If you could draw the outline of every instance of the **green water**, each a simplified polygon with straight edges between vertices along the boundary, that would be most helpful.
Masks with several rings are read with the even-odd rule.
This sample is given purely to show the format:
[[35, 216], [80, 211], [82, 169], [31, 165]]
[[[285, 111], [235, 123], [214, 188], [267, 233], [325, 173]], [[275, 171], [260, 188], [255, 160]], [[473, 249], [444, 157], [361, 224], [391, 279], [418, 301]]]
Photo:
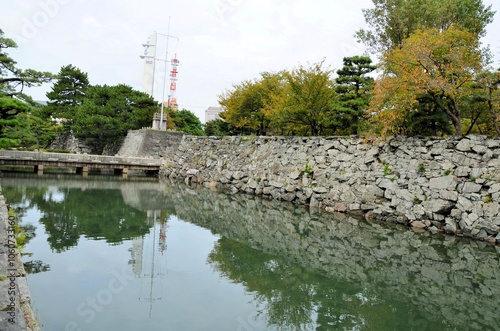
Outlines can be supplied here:
[[28, 279], [34, 307], [45, 330], [215, 330], [499, 330], [500, 276], [500, 254], [497, 248], [457, 238], [414, 233], [404, 229], [371, 224], [343, 215], [320, 214], [299, 206], [242, 195], [229, 195], [150, 178], [124, 179], [117, 177], [46, 175], [40, 176], [3, 174], [0, 183], [5, 200], [17, 210], [31, 237], [23, 251], [34, 253], [23, 258], [29, 272]]

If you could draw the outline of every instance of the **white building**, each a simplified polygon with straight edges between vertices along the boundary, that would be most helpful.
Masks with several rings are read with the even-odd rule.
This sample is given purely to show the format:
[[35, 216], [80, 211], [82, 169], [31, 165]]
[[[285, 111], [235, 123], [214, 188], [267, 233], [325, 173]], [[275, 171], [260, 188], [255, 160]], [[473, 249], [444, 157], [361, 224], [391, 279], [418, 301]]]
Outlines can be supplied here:
[[223, 108], [219, 106], [220, 107], [210, 107], [206, 110], [205, 111], [205, 123], [206, 123], [213, 120], [220, 119], [219, 113], [220, 114], [223, 110]]

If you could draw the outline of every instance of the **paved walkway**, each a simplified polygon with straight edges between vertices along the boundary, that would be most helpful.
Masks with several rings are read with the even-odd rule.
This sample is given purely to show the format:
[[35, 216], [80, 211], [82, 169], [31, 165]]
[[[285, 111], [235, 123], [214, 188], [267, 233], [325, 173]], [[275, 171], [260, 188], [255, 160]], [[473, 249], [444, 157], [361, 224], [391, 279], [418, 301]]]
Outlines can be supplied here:
[[32, 310], [26, 276], [26, 272], [22, 263], [15, 239], [13, 236], [13, 225], [18, 223], [17, 217], [8, 217], [8, 210], [3, 196], [0, 195], [0, 330], [5, 331], [14, 331], [27, 330], [31, 331], [40, 330], [40, 328]]

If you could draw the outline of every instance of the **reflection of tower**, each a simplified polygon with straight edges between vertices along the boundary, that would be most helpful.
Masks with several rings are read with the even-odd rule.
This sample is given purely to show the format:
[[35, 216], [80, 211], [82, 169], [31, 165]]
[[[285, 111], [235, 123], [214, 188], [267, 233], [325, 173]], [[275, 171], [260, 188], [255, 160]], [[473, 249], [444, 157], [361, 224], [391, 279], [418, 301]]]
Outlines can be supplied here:
[[131, 259], [129, 264], [132, 264], [133, 272], [136, 277], [140, 277], [142, 272], [143, 254], [143, 249], [144, 239], [141, 235], [141, 237], [137, 237], [132, 239], [132, 247], [129, 249], [131, 253]]
[[170, 72], [170, 92], [168, 98], [167, 104], [167, 108], [175, 110], [178, 110], [178, 106], [176, 98], [176, 90], [177, 78], [179, 62], [175, 55], [173, 59], [169, 62], [171, 62], [172, 69]]
[[167, 246], [166, 241], [166, 227], [167, 223], [166, 220], [160, 220], [160, 232], [159, 245], [159, 249], [162, 255], [163, 255], [166, 250]]
[[[138, 269], [139, 273], [135, 275], [141, 278], [141, 287], [139, 301], [145, 301], [150, 303], [150, 318], [151, 315], [153, 303], [162, 299], [163, 293], [163, 283], [161, 279], [155, 283], [155, 279], [159, 276], [161, 278], [166, 272], [166, 260], [163, 254], [166, 249], [166, 227], [167, 223], [166, 219], [161, 219], [161, 211], [153, 210], [155, 211], [148, 211], [148, 222], [152, 227], [149, 234], [137, 239], [141, 240], [135, 246], [133, 241], [131, 252], [134, 263], [134, 274]], [[141, 257], [139, 262], [139, 253]], [[162, 253], [158, 254], [157, 250]], [[149, 290], [144, 287], [148, 286]], [[140, 263], [140, 265], [135, 265]]]

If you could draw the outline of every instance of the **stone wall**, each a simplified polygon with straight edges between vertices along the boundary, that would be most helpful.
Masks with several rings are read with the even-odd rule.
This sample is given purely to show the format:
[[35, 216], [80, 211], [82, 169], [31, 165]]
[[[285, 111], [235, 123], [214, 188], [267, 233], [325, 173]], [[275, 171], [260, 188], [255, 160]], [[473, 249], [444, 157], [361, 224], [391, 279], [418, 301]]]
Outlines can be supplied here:
[[47, 147], [50, 149], [56, 149], [65, 150], [79, 154], [85, 154], [83, 153], [91, 154], [114, 155], [117, 153], [121, 146], [123, 141], [119, 141], [115, 143], [108, 144], [103, 148], [102, 152], [94, 147], [75, 137], [72, 131], [64, 131], [56, 136], [56, 137]]
[[76, 138], [73, 133], [69, 131], [65, 131], [57, 135], [57, 137], [49, 144], [48, 148], [52, 149], [56, 149], [65, 150], [77, 153], [85, 153], [92, 154], [92, 148], [88, 145]]
[[28, 287], [25, 268], [21, 260], [20, 253], [15, 240], [9, 236], [13, 234], [13, 223], [17, 223], [17, 217], [8, 217], [8, 209], [3, 196], [0, 195], [0, 330], [7, 331], [38, 331], [40, 328], [31, 305], [31, 297]]
[[477, 136], [449, 139], [394, 137], [384, 141], [350, 137], [201, 137], [185, 136], [174, 154], [167, 158], [166, 167], [160, 172], [163, 176], [202, 184], [207, 187], [223, 187], [234, 193], [243, 192], [317, 207], [330, 211], [364, 214], [368, 218], [408, 225], [419, 229], [470, 237], [500, 244], [500, 140]]
[[180, 132], [171, 132], [146, 129], [139, 130], [133, 130], [129, 131], [121, 147], [118, 152], [118, 155], [123, 156], [142, 157], [161, 158], [171, 156], [177, 149], [182, 139], [184, 133]]

